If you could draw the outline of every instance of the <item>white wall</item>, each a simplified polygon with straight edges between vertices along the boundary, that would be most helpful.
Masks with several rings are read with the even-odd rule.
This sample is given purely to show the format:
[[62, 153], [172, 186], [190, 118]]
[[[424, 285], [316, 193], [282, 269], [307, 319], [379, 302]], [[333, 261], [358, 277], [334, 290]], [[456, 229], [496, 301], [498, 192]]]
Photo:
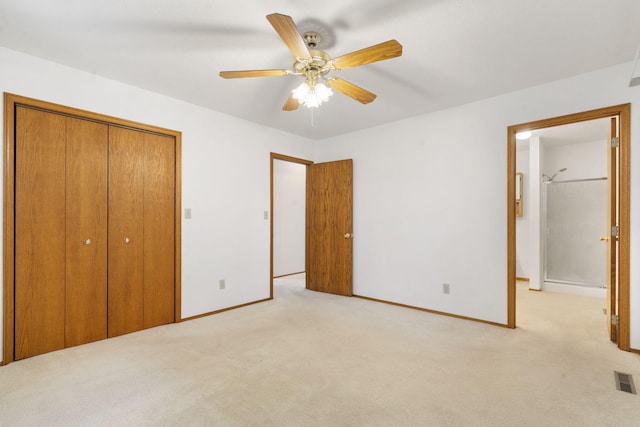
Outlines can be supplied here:
[[551, 176], [559, 170], [566, 167], [567, 171], [558, 173], [554, 180], [558, 181], [607, 177], [607, 140], [595, 141], [588, 141], [573, 144], [554, 146], [547, 146], [543, 136], [540, 141], [546, 146], [543, 173]]
[[529, 169], [531, 178], [529, 182], [530, 204], [529, 232], [530, 248], [530, 257], [529, 261], [530, 269], [530, 276], [529, 288], [535, 290], [541, 290], [544, 278], [544, 270], [543, 266], [544, 252], [544, 247], [543, 243], [545, 238], [546, 220], [544, 214], [544, 200], [541, 195], [543, 191], [543, 186], [541, 178], [544, 165], [545, 149], [537, 135], [529, 139]]
[[[0, 47], [0, 90], [86, 110], [182, 131], [182, 206], [192, 209], [192, 219], [182, 221], [182, 316], [188, 317], [269, 297], [270, 226], [263, 213], [270, 209], [270, 151], [302, 158], [312, 158], [312, 145], [302, 138], [211, 111], [200, 107], [9, 50]], [[226, 279], [226, 290], [219, 290], [218, 279]]]
[[274, 234], [273, 240], [274, 248], [274, 277], [305, 271], [305, 243], [306, 183], [306, 165], [280, 160], [274, 160], [274, 206], [273, 210]]
[[[354, 290], [356, 294], [502, 323], [507, 321], [506, 133], [507, 126], [630, 102], [640, 104], [640, 87], [628, 88], [630, 64], [625, 64], [486, 100], [319, 142], [315, 145], [319, 160], [354, 159], [354, 259]], [[640, 239], [631, 238], [631, 346], [640, 349]], [[631, 203], [631, 233], [640, 225], [640, 192], [634, 191]], [[632, 148], [631, 170], [632, 188], [640, 187], [640, 156]], [[640, 115], [632, 114], [632, 146], [640, 145], [640, 119]], [[451, 295], [442, 295], [442, 282], [451, 284]]]
[[[311, 144], [296, 137], [106, 79], [0, 48], [0, 90], [183, 131], [183, 207], [193, 209], [193, 220], [183, 220], [183, 316], [190, 316], [269, 297], [269, 222], [263, 219], [263, 211], [269, 209], [269, 152], [276, 152], [317, 161], [354, 158], [354, 293], [499, 323], [507, 321], [506, 158], [506, 127], [511, 125], [629, 102], [640, 104], [640, 87], [628, 88], [630, 63], [478, 102]], [[640, 350], [640, 239], [631, 238], [631, 346]], [[640, 191], [631, 192], [631, 233], [640, 226]], [[631, 188], [640, 188], [640, 151], [632, 149]], [[632, 145], [640, 148], [640, 132], [632, 130]], [[640, 130], [640, 115], [633, 113], [631, 128]], [[442, 282], [450, 283], [451, 295], [442, 295]], [[217, 281], [227, 279], [227, 290], [218, 290]]]
[[[347, 135], [318, 143], [318, 161], [353, 157], [354, 227], [354, 264], [353, 277], [355, 294], [500, 323], [506, 323], [506, 134], [506, 126], [512, 123], [494, 113], [501, 111], [492, 100], [488, 106], [473, 104]], [[442, 291], [443, 282], [450, 284], [450, 295], [444, 295]]]

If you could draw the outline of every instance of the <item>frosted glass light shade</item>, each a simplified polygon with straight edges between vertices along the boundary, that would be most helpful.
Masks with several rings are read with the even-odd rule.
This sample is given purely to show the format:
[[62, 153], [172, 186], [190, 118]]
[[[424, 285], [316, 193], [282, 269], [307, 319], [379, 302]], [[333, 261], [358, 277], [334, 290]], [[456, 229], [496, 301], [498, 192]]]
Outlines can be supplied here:
[[333, 93], [331, 89], [322, 83], [318, 83], [312, 88], [305, 82], [292, 91], [293, 98], [297, 100], [300, 104], [305, 106], [308, 108], [317, 107], [328, 100]]

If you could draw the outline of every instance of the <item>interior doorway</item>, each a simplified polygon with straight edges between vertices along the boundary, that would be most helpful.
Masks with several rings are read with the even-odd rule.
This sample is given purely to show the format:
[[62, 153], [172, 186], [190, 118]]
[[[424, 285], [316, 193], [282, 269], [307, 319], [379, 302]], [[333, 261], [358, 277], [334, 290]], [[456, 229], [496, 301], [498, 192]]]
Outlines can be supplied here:
[[[607, 345], [609, 340], [602, 310], [606, 306], [607, 274], [607, 245], [602, 236], [607, 236], [607, 195], [608, 183], [607, 150], [610, 128], [610, 117], [537, 130], [524, 135], [516, 141], [516, 161], [517, 173], [523, 182], [516, 222], [517, 327], [542, 334], [547, 340], [566, 339], [580, 339], [593, 345]], [[542, 256], [531, 257], [532, 247], [542, 248]]]
[[274, 280], [283, 280], [294, 279], [299, 282], [306, 272], [305, 258], [306, 254], [306, 229], [305, 225], [306, 209], [306, 167], [314, 162], [306, 160], [278, 154], [271, 152], [271, 238], [270, 297], [274, 298]]
[[305, 288], [310, 290], [347, 296], [352, 296], [353, 292], [352, 274], [353, 266], [353, 183], [353, 160], [348, 159], [319, 163], [283, 155], [271, 153], [271, 193], [270, 284], [270, 299], [274, 298], [274, 219], [279, 213], [275, 211], [274, 200], [274, 172], [275, 162], [282, 161], [291, 162], [305, 165], [306, 178], [305, 211]]
[[[606, 298], [606, 258], [607, 202], [608, 177], [607, 156], [607, 146], [611, 127], [609, 117], [536, 130], [516, 140], [516, 160], [517, 174], [523, 182], [518, 212], [516, 219], [516, 277], [528, 281], [530, 290], [550, 290], [570, 294]], [[541, 248], [542, 256], [532, 257], [532, 247]]]
[[[521, 196], [522, 191], [516, 191], [516, 134], [525, 131], [534, 131], [558, 126], [584, 122], [599, 119], [614, 118], [611, 127], [611, 134], [608, 143], [611, 148], [608, 163], [608, 181], [612, 186], [608, 192], [616, 196], [606, 202], [609, 215], [608, 221], [611, 226], [611, 236], [607, 236], [607, 259], [609, 260], [607, 294], [607, 311], [612, 340], [616, 340], [620, 349], [629, 350], [629, 210], [630, 197], [629, 188], [630, 170], [629, 146], [630, 124], [630, 105], [626, 104], [581, 113], [511, 126], [508, 129], [508, 245], [508, 326], [512, 328], [516, 327], [516, 279], [518, 275], [516, 253], [516, 219], [522, 206], [522, 202], [516, 202], [516, 195]], [[532, 249], [531, 257], [543, 260], [544, 250], [542, 246]], [[532, 276], [538, 275], [536, 280], [541, 283], [544, 279], [544, 270], [532, 271]], [[542, 170], [534, 170], [530, 172], [531, 180], [543, 175]], [[541, 207], [531, 203], [530, 209], [538, 209]], [[544, 185], [541, 178], [540, 185]]]

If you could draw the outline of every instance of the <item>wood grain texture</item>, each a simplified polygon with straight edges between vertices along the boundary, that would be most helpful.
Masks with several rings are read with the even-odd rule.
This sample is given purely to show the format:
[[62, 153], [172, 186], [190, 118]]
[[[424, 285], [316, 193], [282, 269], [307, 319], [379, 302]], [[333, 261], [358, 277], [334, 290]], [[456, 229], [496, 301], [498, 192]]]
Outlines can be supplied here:
[[617, 314], [617, 257], [618, 239], [611, 234], [612, 227], [618, 224], [618, 215], [617, 211], [618, 205], [618, 148], [612, 148], [612, 138], [619, 136], [617, 118], [611, 118], [609, 139], [607, 150], [607, 175], [608, 179], [607, 186], [607, 237], [610, 237], [607, 241], [606, 267], [607, 275], [607, 301], [606, 305], [607, 317], [607, 326], [611, 342], [617, 342], [617, 326], [612, 321], [612, 316]]
[[175, 273], [174, 264], [175, 258], [174, 251], [175, 243], [174, 220], [175, 190], [175, 143], [173, 138], [164, 136], [155, 135], [146, 133], [144, 137], [144, 306], [144, 328], [152, 327], [174, 322], [174, 293]]
[[352, 237], [345, 238], [346, 233], [352, 234], [352, 159], [340, 161], [308, 165], [307, 175], [307, 289], [349, 296], [352, 296]]
[[15, 243], [15, 360], [64, 348], [65, 302], [65, 120], [63, 116], [20, 107], [17, 111], [15, 185], [15, 232], [18, 237]]
[[333, 60], [334, 67], [338, 70], [342, 70], [368, 64], [401, 56], [402, 54], [402, 45], [395, 40], [388, 40], [388, 41], [375, 45], [347, 54], [341, 56]]
[[174, 228], [175, 279], [174, 294], [175, 301], [174, 316], [177, 322], [181, 320], [181, 223], [180, 219], [181, 205], [181, 133], [177, 131], [65, 106], [9, 93], [4, 93], [4, 156], [3, 241], [4, 248], [3, 266], [4, 289], [3, 296], [3, 345], [2, 364], [7, 364], [15, 360], [16, 341], [14, 332], [17, 326], [15, 315], [16, 302], [15, 283], [16, 278], [15, 271], [16, 255], [15, 246], [16, 236], [15, 219], [16, 197], [15, 185], [16, 177], [16, 128], [20, 126], [18, 123], [17, 110], [22, 107], [30, 109], [45, 111], [63, 116], [71, 116], [108, 125], [112, 125], [157, 134], [165, 135], [175, 139], [175, 187], [176, 195], [174, 217], [175, 221]]
[[271, 69], [267, 70], [246, 70], [226, 71], [222, 71], [219, 73], [220, 77], [227, 79], [242, 78], [264, 77], [275, 76], [287, 76], [293, 73], [289, 70], [277, 69]]
[[[107, 182], [108, 126], [96, 122], [67, 117], [66, 123], [66, 300], [65, 343], [66, 347], [92, 342], [107, 337]], [[89, 244], [84, 243], [88, 238]]]
[[275, 13], [266, 16], [268, 20], [279, 35], [296, 58], [306, 59], [310, 59], [311, 55], [306, 44], [303, 39], [292, 18], [286, 15]]
[[363, 104], [367, 104], [374, 101], [376, 99], [377, 95], [362, 88], [354, 84], [344, 80], [336, 77], [333, 77], [327, 80], [328, 86]]
[[293, 111], [298, 109], [300, 105], [298, 100], [293, 97], [293, 95], [290, 95], [286, 101], [282, 108], [283, 111]]
[[620, 139], [619, 158], [619, 201], [618, 218], [620, 230], [620, 236], [618, 246], [618, 287], [617, 291], [619, 320], [617, 330], [618, 348], [628, 351], [632, 350], [630, 340], [630, 264], [630, 249], [631, 233], [630, 228], [631, 184], [631, 104], [625, 104], [618, 107]]
[[14, 238], [15, 226], [15, 149], [16, 107], [12, 94], [4, 93], [4, 147], [3, 202], [3, 295], [2, 366], [14, 360], [15, 290], [15, 242]]
[[508, 248], [507, 257], [507, 321], [506, 326], [512, 328], [516, 328], [516, 250], [516, 232], [515, 189], [516, 157], [516, 130], [510, 127], [507, 133], [507, 244]]
[[63, 105], [5, 92], [5, 97], [6, 101], [9, 105], [22, 106], [27, 106], [33, 108], [75, 117], [83, 119], [91, 120], [106, 124], [118, 126], [153, 133], [176, 137], [182, 134], [180, 132], [173, 130], [113, 116], [106, 115]]
[[[110, 130], [109, 143], [109, 185], [108, 256], [109, 260], [108, 271], [108, 336], [112, 337], [143, 329], [144, 290], [143, 285], [144, 274], [143, 261], [144, 252], [143, 237], [143, 227], [144, 215], [143, 206], [144, 186], [144, 133], [138, 131], [111, 126]], [[127, 244], [124, 239], [130, 239]]]
[[181, 191], [182, 187], [182, 180], [181, 182], [182, 170], [181, 166], [182, 164], [182, 141], [180, 132], [176, 132], [172, 135], [168, 135], [174, 138], [175, 147], [174, 151], [175, 155], [175, 182], [174, 227], [174, 277], [175, 281], [174, 286], [174, 321], [178, 322], [182, 321], [181, 308], [182, 303], [181, 282], [182, 273], [181, 266], [181, 262], [182, 236], [181, 231], [182, 195]]

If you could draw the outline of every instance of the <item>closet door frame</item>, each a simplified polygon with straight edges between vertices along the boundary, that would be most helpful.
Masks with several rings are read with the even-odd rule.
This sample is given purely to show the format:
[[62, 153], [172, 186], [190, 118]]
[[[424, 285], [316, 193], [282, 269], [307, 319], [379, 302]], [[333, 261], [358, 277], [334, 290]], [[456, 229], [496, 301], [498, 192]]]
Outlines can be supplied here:
[[181, 132], [158, 127], [47, 102], [9, 93], [4, 93], [4, 143], [3, 244], [3, 343], [2, 366], [14, 361], [15, 295], [14, 289], [15, 279], [15, 141], [16, 107], [21, 106], [97, 122], [170, 137], [175, 140], [175, 206], [174, 291], [174, 322], [181, 322], [181, 174]]

